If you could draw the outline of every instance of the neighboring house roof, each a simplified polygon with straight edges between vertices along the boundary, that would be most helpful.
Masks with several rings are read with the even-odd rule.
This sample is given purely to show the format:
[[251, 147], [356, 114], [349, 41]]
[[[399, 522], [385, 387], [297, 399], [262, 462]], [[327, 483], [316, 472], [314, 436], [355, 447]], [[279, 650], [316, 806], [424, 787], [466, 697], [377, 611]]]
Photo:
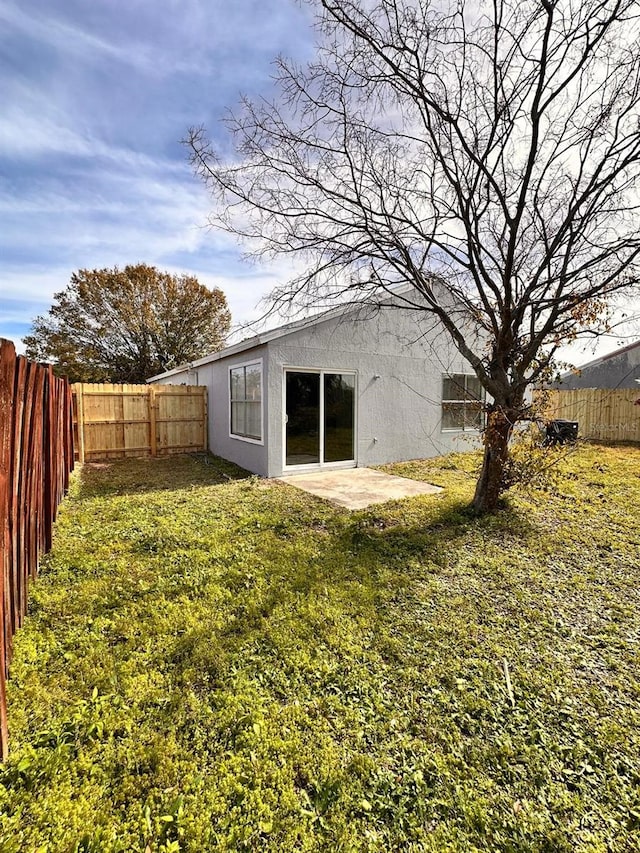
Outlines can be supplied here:
[[640, 378], [640, 340], [639, 340], [590, 361], [562, 374], [557, 381], [550, 387], [570, 389], [574, 388], [597, 387], [611, 388], [622, 387], [636, 387], [636, 378]]
[[[632, 343], [599, 357], [576, 368], [576, 369], [581, 371], [598, 365], [610, 359], [618, 357], [639, 347], [640, 347], [640, 340]], [[569, 371], [564, 375], [570, 375], [575, 371]]]
[[[378, 307], [374, 302], [356, 301], [346, 302], [315, 315], [285, 324], [276, 328], [262, 332], [225, 348], [147, 379], [148, 383], [162, 378], [166, 378], [225, 358], [249, 350], [290, 334], [357, 310], [368, 309], [374, 310]], [[401, 296], [413, 289], [411, 285], [405, 285], [394, 290], [394, 295]], [[388, 292], [381, 295], [381, 298], [390, 297]]]

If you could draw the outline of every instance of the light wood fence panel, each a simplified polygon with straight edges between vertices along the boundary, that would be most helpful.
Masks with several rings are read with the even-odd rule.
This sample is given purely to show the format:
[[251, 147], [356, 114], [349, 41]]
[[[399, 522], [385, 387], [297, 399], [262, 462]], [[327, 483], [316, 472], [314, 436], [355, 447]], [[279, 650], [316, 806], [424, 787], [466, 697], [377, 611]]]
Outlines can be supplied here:
[[203, 386], [78, 383], [73, 386], [75, 427], [77, 434], [78, 459], [87, 462], [130, 457], [157, 456], [207, 450], [207, 388]]
[[545, 410], [545, 417], [579, 421], [579, 436], [586, 439], [614, 442], [640, 442], [640, 389], [591, 389], [557, 390], [545, 392], [548, 397], [548, 403]]

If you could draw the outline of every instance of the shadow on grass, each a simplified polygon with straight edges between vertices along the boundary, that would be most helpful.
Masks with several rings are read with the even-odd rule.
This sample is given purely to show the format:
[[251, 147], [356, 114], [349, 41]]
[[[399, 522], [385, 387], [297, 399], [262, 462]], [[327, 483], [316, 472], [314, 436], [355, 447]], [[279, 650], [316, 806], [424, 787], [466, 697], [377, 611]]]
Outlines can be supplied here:
[[[339, 509], [339, 514], [331, 519], [329, 502], [314, 497], [306, 511], [293, 512], [275, 527], [263, 526], [263, 534], [274, 534], [283, 541], [282, 554], [292, 548], [284, 543], [303, 542], [307, 535], [315, 537], [318, 544], [314, 557], [308, 561], [287, 560], [286, 572], [276, 574], [279, 580], [250, 620], [245, 612], [228, 631], [242, 636], [245, 627], [252, 633], [261, 619], [269, 616], [272, 609], [292, 594], [314, 597], [329, 589], [340, 599], [343, 593], [355, 603], [359, 601], [368, 602], [372, 591], [393, 598], [398, 591], [410, 590], [414, 583], [421, 584], [426, 574], [437, 573], [456, 563], [461, 549], [471, 548], [508, 550], [533, 540], [540, 534], [536, 526], [518, 507], [507, 505], [493, 515], [478, 516], [468, 502], [458, 497], [445, 501], [440, 497], [429, 497], [394, 501], [351, 514]], [[236, 595], [248, 588], [247, 578], [239, 571], [234, 581], [228, 574], [226, 579]]]
[[81, 469], [79, 498], [135, 494], [159, 491], [170, 491], [205, 486], [217, 485], [250, 477], [250, 473], [232, 463], [208, 453], [193, 453], [160, 458], [134, 458], [84, 464]]
[[338, 540], [338, 547], [353, 550], [357, 555], [387, 564], [404, 564], [411, 559], [426, 560], [438, 566], [445, 566], [461, 540], [469, 536], [479, 536], [488, 542], [505, 543], [514, 539], [525, 541], [536, 534], [536, 528], [522, 512], [511, 506], [504, 506], [499, 512], [489, 515], [479, 516], [467, 502], [455, 499], [445, 504], [438, 503], [424, 512], [414, 511], [408, 518], [388, 511], [377, 512], [371, 509], [352, 522]]
[[[439, 495], [390, 501], [351, 513], [321, 498], [308, 496], [309, 513], [293, 513], [273, 531], [287, 539], [304, 535], [305, 526], [329, 533], [322, 546], [322, 565], [311, 570], [307, 565], [295, 582], [297, 591], [311, 592], [315, 584], [340, 583], [340, 571], [344, 570], [349, 580], [354, 579], [354, 565], [359, 565], [360, 580], [367, 583], [381, 565], [402, 573], [411, 564], [429, 564], [428, 572], [447, 565], [456, 558], [456, 553], [466, 540], [474, 540], [474, 547], [496, 547], [508, 550], [534, 540], [540, 535], [538, 525], [507, 496], [495, 513], [478, 514], [471, 504], [472, 490], [468, 486], [466, 472], [453, 469], [464, 477], [462, 489], [459, 482], [449, 491], [447, 481], [442, 481], [445, 491]], [[334, 524], [329, 518], [320, 523], [313, 521], [313, 507], [339, 513], [340, 522]], [[404, 464], [414, 474], [424, 474], [423, 463]], [[433, 483], [433, 476], [420, 477]], [[281, 489], [294, 488], [286, 484], [280, 484]]]
[[[255, 570], [231, 562], [225, 569], [222, 582], [229, 595], [230, 618], [213, 634], [206, 619], [171, 641], [159, 654], [156, 666], [170, 669], [176, 684], [196, 683], [197, 689], [209, 690], [212, 683], [224, 683], [233, 661], [242, 655], [242, 668], [285, 699], [291, 687], [289, 676], [305, 678], [307, 663], [312, 679], [318, 675], [299, 649], [323, 646], [331, 651], [340, 643], [352, 643], [354, 649], [369, 647], [368, 631], [385, 631], [398, 613], [392, 608], [416, 606], [426, 576], [444, 572], [457, 561], [458, 551], [479, 533], [488, 545], [536, 535], [525, 516], [510, 508], [490, 518], [476, 516], [462, 500], [447, 504], [425, 501], [400, 501], [346, 517], [326, 518], [326, 526], [313, 526], [312, 518], [322, 504], [311, 503], [307, 512], [293, 513], [276, 527], [262, 526], [260, 534], [262, 542], [255, 552]], [[203, 592], [194, 585], [194, 575], [180, 575], [180, 595], [201, 602]], [[293, 654], [288, 676], [282, 673], [283, 656]], [[308, 549], [308, 537], [316, 538], [317, 547]], [[244, 543], [251, 549], [250, 532]], [[351, 681], [350, 674], [339, 677]]]

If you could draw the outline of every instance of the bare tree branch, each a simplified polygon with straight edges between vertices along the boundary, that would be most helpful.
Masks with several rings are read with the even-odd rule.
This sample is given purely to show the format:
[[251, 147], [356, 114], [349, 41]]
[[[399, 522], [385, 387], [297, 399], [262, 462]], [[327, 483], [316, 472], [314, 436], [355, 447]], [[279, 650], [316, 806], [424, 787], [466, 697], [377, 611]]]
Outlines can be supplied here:
[[218, 202], [210, 222], [241, 236], [256, 255], [296, 254], [307, 262], [306, 272], [274, 292], [274, 305], [293, 304], [310, 308], [354, 296], [377, 302], [400, 285], [411, 284], [416, 296], [390, 300], [439, 322], [474, 369], [493, 402], [486, 431], [484, 481], [475, 505], [497, 500], [501, 465], [512, 424], [526, 412], [525, 389], [550, 373], [559, 343], [606, 330], [615, 294], [631, 293], [640, 284], [640, 8], [635, 0], [492, 0], [492, 4], [415, 0], [307, 0], [316, 10], [320, 43], [315, 61], [300, 68], [280, 57], [276, 66], [281, 96], [276, 102], [246, 100], [226, 121], [235, 143], [236, 157], [228, 162], [218, 159], [203, 129], [193, 129], [188, 138], [193, 166]]

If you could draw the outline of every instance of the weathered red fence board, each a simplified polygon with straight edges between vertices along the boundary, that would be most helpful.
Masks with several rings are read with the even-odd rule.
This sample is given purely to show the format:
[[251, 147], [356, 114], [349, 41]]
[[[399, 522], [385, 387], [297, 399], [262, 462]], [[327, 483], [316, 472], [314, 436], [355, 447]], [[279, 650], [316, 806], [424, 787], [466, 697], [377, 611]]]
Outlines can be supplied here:
[[28, 585], [37, 575], [39, 557], [51, 546], [53, 525], [59, 504], [67, 488], [74, 457], [71, 389], [66, 379], [55, 378], [51, 366], [36, 364], [16, 355], [13, 343], [0, 339], [0, 757], [5, 759], [8, 747], [8, 734], [6, 700], [6, 681], [12, 654], [13, 635], [21, 625], [26, 614]]

